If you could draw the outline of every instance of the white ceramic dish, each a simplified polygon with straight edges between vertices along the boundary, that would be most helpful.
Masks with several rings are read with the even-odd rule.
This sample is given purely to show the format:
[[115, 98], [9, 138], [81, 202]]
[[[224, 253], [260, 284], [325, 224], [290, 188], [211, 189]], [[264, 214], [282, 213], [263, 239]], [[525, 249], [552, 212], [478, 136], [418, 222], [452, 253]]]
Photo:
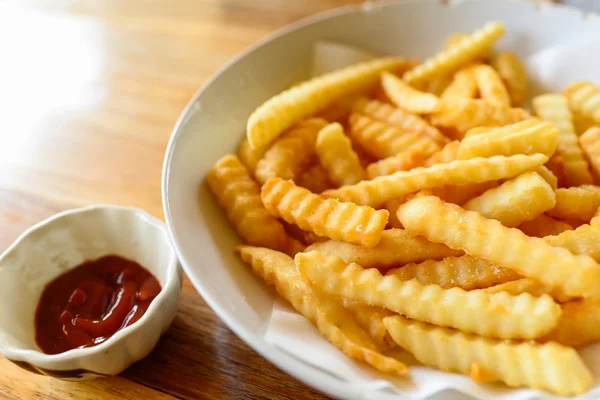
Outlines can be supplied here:
[[[120, 373], [134, 362], [144, 357], [152, 350], [175, 316], [182, 280], [182, 270], [171, 246], [164, 224], [145, 212], [135, 208], [105, 205], [89, 207], [62, 212], [34, 226], [21, 235], [0, 258], [0, 352], [16, 364], [32, 372], [67, 380], [81, 380]], [[45, 285], [61, 274], [87, 260], [93, 260], [112, 253], [137, 262], [149, 270], [160, 282], [162, 289], [141, 319], [132, 325], [118, 332], [102, 344], [94, 347], [72, 350], [56, 355], [48, 355], [41, 352], [35, 342], [34, 317], [37, 304]]]
[[[420, 1], [368, 2], [362, 5], [345, 7], [309, 18], [287, 27], [247, 50], [225, 66], [195, 95], [182, 114], [173, 132], [165, 159], [163, 173], [163, 203], [169, 231], [180, 259], [193, 284], [212, 308], [234, 332], [271, 362], [312, 387], [339, 398], [400, 398], [394, 395], [357, 392], [351, 385], [302, 362], [266, 342], [263, 337], [272, 309], [274, 294], [243, 265], [233, 253], [232, 248], [239, 240], [201, 182], [206, 172], [218, 157], [235, 151], [251, 112], [266, 99], [297, 81], [309, 76], [313, 44], [319, 40], [337, 41], [382, 54], [394, 54], [423, 58], [432, 54], [441, 47], [444, 37], [452, 32], [473, 30], [492, 20], [500, 20], [505, 24], [507, 32], [498, 47], [515, 50], [523, 57], [551, 46], [564, 44], [581, 37], [600, 38], [600, 20], [579, 10], [554, 5], [503, 1]], [[457, 393], [438, 394], [437, 399], [465, 398]]]

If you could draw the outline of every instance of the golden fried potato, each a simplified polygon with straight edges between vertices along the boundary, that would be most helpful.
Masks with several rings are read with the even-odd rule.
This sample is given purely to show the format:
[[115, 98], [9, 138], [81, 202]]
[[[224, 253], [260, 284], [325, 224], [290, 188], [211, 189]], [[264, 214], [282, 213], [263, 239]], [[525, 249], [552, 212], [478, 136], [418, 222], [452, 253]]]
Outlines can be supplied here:
[[423, 82], [423, 89], [427, 92], [437, 96], [441, 96], [441, 95], [450, 84], [453, 78], [452, 74], [444, 74], [431, 79], [427, 82]]
[[562, 311], [557, 327], [545, 337], [540, 340], [553, 341], [568, 346], [580, 347], [595, 341], [600, 340], [600, 303], [587, 300], [574, 300], [566, 303], [562, 305]]
[[334, 185], [330, 182], [327, 171], [319, 164], [316, 164], [309, 167], [298, 175], [296, 180], [298, 185], [305, 188], [314, 193], [318, 194], [330, 189], [334, 188]]
[[558, 187], [558, 179], [552, 172], [552, 171], [545, 166], [541, 166], [533, 170], [537, 173], [548, 183], [553, 190], [556, 190]]
[[292, 127], [275, 140], [272, 145], [258, 162], [256, 166], [255, 175], [260, 184], [264, 184], [269, 178], [279, 177], [283, 179], [296, 179], [299, 172], [309, 164], [314, 154], [315, 144], [318, 133], [326, 124], [325, 120], [316, 118], [312, 118], [300, 122]]
[[544, 120], [552, 123], [559, 131], [559, 138], [558, 142], [557, 153], [563, 157], [564, 161], [564, 170], [566, 182], [568, 186], [578, 186], [584, 184], [589, 184], [593, 182], [592, 177], [588, 169], [588, 164], [578, 143], [578, 139], [573, 125], [571, 112], [569, 109], [568, 101], [566, 97], [559, 94], [547, 94], [538, 96], [533, 99], [533, 104], [536, 114]]
[[251, 147], [246, 137], [244, 137], [240, 143], [238, 148], [237, 155], [240, 160], [245, 167], [251, 175], [254, 175], [256, 169], [256, 165], [263, 156], [267, 149], [266, 147], [254, 149]]
[[486, 133], [468, 136], [461, 142], [458, 153], [458, 159], [461, 160], [477, 157], [489, 157], [497, 155], [501, 155], [508, 156], [516, 154], [531, 154], [540, 153], [549, 157], [556, 151], [559, 135], [559, 131], [550, 123], [534, 119], [529, 119], [524, 121], [491, 130]]
[[461, 140], [470, 129], [480, 127], [487, 127], [502, 126], [515, 123], [530, 118], [530, 114], [526, 111], [520, 108], [513, 108], [505, 106], [494, 105], [480, 99], [454, 99], [450, 100], [441, 100], [436, 111], [430, 115], [430, 122], [436, 126], [446, 128], [451, 128], [455, 130], [454, 137]]
[[394, 156], [404, 151], [413, 150], [417, 150], [425, 152], [435, 152], [441, 147], [434, 141], [421, 133], [414, 132], [392, 126], [372, 118], [355, 113], [350, 116], [349, 121], [350, 128], [349, 133], [352, 140], [369, 153], [379, 159]]
[[479, 183], [512, 177], [536, 168], [545, 163], [548, 158], [540, 153], [528, 156], [522, 155], [516, 155], [508, 157], [500, 156], [454, 161], [447, 164], [437, 164], [428, 168], [418, 168], [407, 171], [400, 171], [388, 176], [381, 176], [372, 180], [360, 182], [354, 185], [346, 186], [337, 189], [325, 191], [323, 195], [327, 197], [334, 198], [344, 201], [350, 201], [364, 205], [378, 206], [391, 199], [421, 190], [428, 189], [450, 184], [458, 185], [472, 183]]
[[233, 155], [225, 155], [214, 164], [207, 174], [205, 180], [220, 207], [224, 210], [227, 217], [238, 233], [246, 242], [254, 245], [263, 246], [283, 251], [287, 249], [290, 240], [281, 223], [270, 215], [261, 202], [259, 185], [251, 178], [249, 173], [238, 158]]
[[508, 90], [513, 106], [519, 106], [527, 100], [528, 92], [528, 80], [526, 71], [522, 63], [514, 53], [507, 51], [503, 51], [495, 55], [492, 59], [491, 65], [498, 73], [504, 82]]
[[476, 98], [478, 93], [477, 81], [476, 81], [473, 69], [470, 67], [465, 67], [454, 74], [452, 82], [446, 88], [439, 98], [444, 100], [465, 99]]
[[563, 219], [574, 219], [589, 222], [592, 218], [600, 205], [600, 187], [593, 185], [583, 185], [578, 187], [562, 188], [556, 190], [556, 204], [554, 208], [548, 211], [547, 215]]
[[568, 86], [563, 92], [569, 102], [569, 107], [574, 111], [580, 113], [584, 116], [593, 120], [596, 124], [600, 124], [600, 88], [590, 82], [584, 81], [578, 81]]
[[431, 125], [424, 119], [417, 115], [396, 107], [390, 104], [376, 100], [372, 100], [362, 97], [355, 101], [353, 108], [355, 112], [386, 123], [404, 130], [420, 133], [441, 145], [447, 144], [448, 140], [439, 130]]
[[342, 304], [330, 297], [316, 291], [304, 283], [292, 259], [282, 253], [264, 248], [247, 246], [240, 246], [237, 250], [244, 261], [252, 266], [255, 273], [260, 276], [269, 284], [275, 287], [280, 296], [287, 301], [299, 312], [312, 322], [324, 336], [336, 347], [350, 357], [356, 360], [365, 362], [382, 372], [404, 375], [408, 374], [408, 369], [405, 365], [398, 361], [380, 354], [376, 343], [370, 338], [368, 333], [355, 321], [352, 314], [344, 308]]
[[496, 293], [505, 292], [514, 295], [519, 295], [523, 293], [528, 293], [534, 296], [540, 296], [544, 294], [547, 294], [554, 298], [557, 302], [564, 303], [573, 300], [573, 297], [565, 294], [559, 289], [542, 283], [532, 278], [523, 278], [504, 283], [484, 289], [487, 293]]
[[571, 253], [587, 255], [598, 262], [600, 262], [600, 227], [592, 225], [584, 224], [573, 230], [567, 230], [555, 236], [548, 236], [544, 237], [544, 241], [555, 247], [562, 247], [568, 249]]
[[499, 183], [497, 180], [492, 181], [462, 185], [447, 185], [437, 188], [432, 189], [430, 194], [438, 197], [446, 202], [461, 205], [482, 194], [487, 191], [497, 187]]
[[437, 107], [439, 101], [438, 97], [430, 93], [420, 91], [403, 82], [400, 78], [392, 74], [383, 72], [381, 77], [382, 86], [386, 94], [396, 106], [409, 112], [420, 114], [425, 114], [433, 112]]
[[507, 90], [500, 76], [496, 70], [490, 66], [485, 64], [480, 64], [472, 67], [474, 77], [476, 81], [478, 90], [481, 98], [489, 103], [501, 106], [511, 106], [511, 99]]
[[393, 274], [384, 276], [375, 268], [366, 269], [355, 263], [348, 263], [336, 256], [325, 256], [317, 251], [296, 254], [295, 261], [302, 276], [310, 282], [318, 290], [333, 296], [337, 296], [388, 309], [414, 319], [455, 328], [465, 332], [469, 332], [491, 337], [533, 339], [550, 332], [556, 325], [561, 311], [560, 307], [549, 296], [535, 297], [528, 294], [513, 296], [503, 293], [490, 295], [482, 291], [465, 291], [459, 288], [444, 289], [437, 285], [422, 285], [415, 280], [403, 281]]
[[414, 279], [418, 280], [422, 285], [429, 285], [433, 284], [438, 285], [445, 289], [456, 287], [469, 291], [470, 290], [486, 288], [521, 278], [517, 273], [510, 269], [498, 267], [484, 260], [474, 258], [467, 255], [457, 257], [447, 257], [440, 261], [432, 260], [428, 260], [418, 264], [408, 264], [401, 267], [388, 270], [386, 275], [393, 274], [398, 277], [403, 281]]
[[316, 151], [321, 164], [328, 174], [330, 180], [338, 186], [353, 184], [358, 182], [366, 178], [366, 174], [360, 163], [358, 156], [353, 150], [350, 139], [345, 136], [343, 128], [339, 123], [331, 123], [325, 127], [319, 132], [316, 143]]
[[433, 154], [425, 161], [424, 166], [426, 167], [430, 167], [436, 164], [442, 164], [449, 163], [453, 161], [457, 160], [458, 150], [460, 145], [460, 141], [453, 141], [443, 146], [445, 147]]
[[493, 127], [489, 127], [483, 126], [481, 127], [477, 127], [469, 129], [466, 133], [463, 139], [465, 139], [472, 136], [475, 136], [487, 133], [497, 128]]
[[268, 100], [255, 110], [249, 118], [247, 125], [247, 137], [252, 148], [261, 148], [266, 146], [276, 138], [285, 130], [300, 120], [326, 108], [334, 102], [347, 95], [364, 91], [377, 85], [381, 71], [389, 71], [400, 72], [410, 67], [413, 62], [398, 58], [382, 58], [358, 64], [317, 77], [284, 91]]
[[295, 224], [305, 231], [311, 231], [321, 236], [325, 236], [335, 240], [340, 240], [368, 247], [374, 247], [379, 241], [387, 223], [389, 214], [387, 210], [376, 210], [367, 206], [359, 206], [353, 203], [345, 203], [332, 199], [325, 199], [318, 195], [312, 193], [308, 190], [297, 186], [293, 182], [276, 178], [272, 178], [266, 182], [261, 189], [261, 199], [269, 213], [290, 223]]
[[425, 152], [418, 150], [409, 150], [400, 153], [394, 156], [383, 159], [368, 165], [366, 171], [368, 179], [373, 179], [379, 176], [388, 175], [400, 171], [407, 171], [422, 165], [432, 154], [432, 151]]
[[467, 63], [483, 56], [491, 48], [493, 44], [504, 32], [504, 28], [502, 24], [497, 22], [487, 23], [482, 29], [474, 32], [466, 38], [460, 41], [430, 58], [426, 60], [421, 64], [404, 74], [403, 78], [409, 84], [415, 84], [443, 74], [451, 73]]
[[544, 214], [542, 214], [533, 220], [525, 222], [518, 226], [518, 229], [527, 235], [534, 237], [541, 237], [557, 235], [561, 234], [561, 233], [572, 229], [572, 226], [564, 222], [555, 219]]
[[416, 262], [422, 262], [428, 260], [440, 260], [446, 257], [462, 255], [462, 252], [450, 249], [444, 245], [430, 242], [422, 237], [414, 236], [402, 229], [390, 229], [383, 232], [379, 243], [372, 249], [337, 241], [330, 241], [312, 244], [305, 251], [317, 251], [326, 256], [338, 256], [348, 263], [355, 262], [367, 268], [373, 268], [386, 269]]
[[565, 294], [576, 297], [600, 298], [600, 267], [592, 258], [582, 255], [573, 255], [567, 248], [553, 247], [542, 239], [529, 237], [517, 229], [505, 227], [498, 221], [486, 218], [475, 212], [465, 210], [458, 206], [444, 202], [434, 196], [414, 197], [399, 207], [397, 215], [401, 222], [409, 232], [426, 237], [430, 241], [447, 244], [450, 248], [462, 250], [475, 257], [485, 259], [499, 266], [512, 269], [526, 277], [536, 278], [543, 283], [561, 288]]
[[571, 110], [572, 112], [573, 124], [575, 128], [576, 135], [581, 135], [587, 130], [592, 127], [600, 125], [595, 122], [592, 118], [583, 115], [579, 112]]
[[510, 180], [495, 188], [489, 190], [465, 203], [462, 207], [467, 210], [479, 212], [482, 216], [500, 221], [504, 225], [510, 227], [516, 227], [524, 222], [533, 220], [546, 211], [553, 209], [556, 203], [556, 196], [551, 186], [536, 172], [528, 172]]
[[366, 304], [343, 299], [343, 304], [346, 309], [352, 313], [355, 319], [364, 330], [369, 334], [371, 338], [377, 345], [380, 350], [384, 351], [396, 346], [383, 323], [383, 318], [394, 315], [395, 314], [383, 308], [370, 306]]
[[569, 396], [584, 393], [589, 389], [593, 382], [592, 374], [574, 349], [552, 342], [544, 344], [528, 342], [501, 341], [463, 333], [459, 331], [410, 320], [401, 316], [384, 317], [384, 323], [396, 343], [414, 355], [417, 360], [426, 365], [433, 366], [444, 371], [455, 371], [469, 376], [477, 381], [500, 381], [511, 387], [526, 386], [552, 392], [564, 396]]
[[582, 150], [590, 164], [591, 167], [596, 175], [596, 177], [600, 177], [600, 127], [591, 127], [582, 134], [579, 138], [579, 143]]

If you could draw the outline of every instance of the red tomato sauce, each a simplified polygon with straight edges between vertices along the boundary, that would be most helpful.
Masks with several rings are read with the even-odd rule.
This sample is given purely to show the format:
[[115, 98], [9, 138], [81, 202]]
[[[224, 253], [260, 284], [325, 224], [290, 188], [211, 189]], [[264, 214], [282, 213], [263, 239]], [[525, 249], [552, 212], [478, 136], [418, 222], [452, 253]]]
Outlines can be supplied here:
[[72, 349], [95, 346], [105, 341], [118, 331], [134, 323], [142, 317], [155, 297], [159, 294], [161, 287], [156, 278], [141, 265], [118, 256], [111, 255], [92, 261], [87, 261], [53, 280], [45, 288], [38, 304], [35, 317], [36, 340], [39, 347], [45, 354], [58, 354]]

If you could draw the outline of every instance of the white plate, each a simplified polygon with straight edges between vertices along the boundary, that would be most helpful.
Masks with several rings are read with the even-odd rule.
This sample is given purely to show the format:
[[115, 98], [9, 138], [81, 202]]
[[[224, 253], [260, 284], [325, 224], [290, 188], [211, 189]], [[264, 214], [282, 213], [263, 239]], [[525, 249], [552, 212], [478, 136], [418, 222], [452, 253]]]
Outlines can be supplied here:
[[[447, 34], [458, 31], [471, 31], [492, 20], [499, 20], [505, 24], [507, 32], [498, 47], [512, 49], [524, 57], [548, 47], [571, 42], [582, 37], [600, 38], [600, 20], [581, 11], [560, 6], [504, 1], [472, 1], [458, 2], [412, 0], [349, 6], [308, 18], [283, 29], [234, 58], [200, 89], [183, 112], [173, 132], [164, 162], [162, 189], [164, 209], [169, 231], [183, 266], [193, 284], [211, 307], [236, 334], [267, 359], [308, 385], [338, 398], [374, 398], [368, 394], [358, 393], [347, 383], [302, 362], [266, 342], [263, 336], [271, 312], [274, 295], [231, 251], [239, 240], [201, 182], [205, 174], [215, 160], [224, 154], [234, 152], [244, 132], [247, 119], [251, 112], [266, 99], [309, 75], [313, 45], [317, 40], [331, 40], [349, 44], [380, 54], [394, 54], [423, 58], [438, 50]], [[465, 398], [444, 393], [435, 398]], [[378, 393], [377, 398], [399, 398]]]

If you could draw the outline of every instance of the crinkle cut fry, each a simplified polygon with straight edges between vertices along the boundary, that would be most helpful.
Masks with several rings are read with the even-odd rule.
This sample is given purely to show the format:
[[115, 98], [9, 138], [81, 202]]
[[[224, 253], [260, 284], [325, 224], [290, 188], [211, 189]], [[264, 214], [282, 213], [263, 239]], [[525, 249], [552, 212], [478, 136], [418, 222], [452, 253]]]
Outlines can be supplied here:
[[390, 229], [383, 232], [379, 243], [374, 248], [367, 248], [357, 245], [332, 240], [313, 244], [306, 249], [306, 251], [318, 251], [326, 256], [339, 256], [348, 263], [355, 262], [367, 268], [377, 268], [382, 270], [407, 264], [429, 260], [440, 260], [446, 257], [463, 255], [462, 251], [452, 250], [443, 244], [433, 243], [422, 237], [413, 235], [403, 229]]
[[374, 247], [379, 242], [388, 220], [389, 212], [385, 210], [376, 210], [367, 206], [359, 206], [353, 203], [342, 202], [332, 199], [326, 199], [312, 193], [308, 190], [297, 186], [292, 182], [273, 177], [262, 186], [261, 193], [261, 199], [269, 213], [290, 223], [295, 224], [305, 231], [311, 231], [319, 235], [368, 247]]
[[585, 393], [593, 383], [593, 376], [574, 349], [554, 343], [539, 344], [534, 342], [524, 342], [502, 341], [466, 334], [462, 332], [407, 319], [401, 316], [384, 318], [384, 323], [396, 343], [414, 355], [417, 360], [426, 365], [434, 366], [444, 371], [456, 371], [469, 376], [476, 381], [501, 381], [511, 387], [525, 386], [549, 391], [560, 395], [567, 396]]
[[281, 223], [267, 212], [260, 199], [260, 189], [249, 173], [237, 157], [233, 155], [226, 155], [219, 159], [208, 172], [205, 179], [207, 184], [217, 201], [236, 230], [245, 241], [251, 244], [285, 251], [288, 245], [289, 239]]
[[331, 181], [339, 186], [356, 183], [362, 180], [366, 177], [365, 171], [360, 164], [358, 156], [353, 149], [350, 139], [344, 133], [343, 127], [338, 123], [331, 123], [319, 131], [316, 143], [316, 151], [322, 166], [326, 170]]
[[560, 314], [560, 307], [548, 296], [536, 297], [526, 294], [514, 297], [504, 293], [490, 295], [482, 291], [465, 291], [459, 288], [444, 289], [437, 285], [422, 285], [415, 280], [403, 281], [394, 275], [382, 276], [378, 270], [373, 268], [365, 269], [354, 263], [349, 264], [337, 256], [325, 256], [316, 251], [296, 254], [295, 261], [301, 275], [315, 287], [331, 295], [362, 302], [375, 306], [383, 307], [411, 318], [491, 337], [532, 339], [549, 332], [555, 326]]
[[523, 65], [517, 56], [513, 52], [504, 51], [496, 54], [493, 58], [491, 64], [498, 72], [505, 84], [509, 92], [513, 106], [520, 106], [527, 98], [529, 89], [528, 88], [528, 79], [527, 74]]
[[384, 356], [377, 351], [377, 346], [357, 323], [350, 312], [345, 309], [341, 303], [314, 290], [304, 283], [292, 259], [284, 254], [269, 249], [247, 246], [240, 246], [237, 250], [244, 261], [252, 266], [254, 272], [276, 288], [281, 297], [292, 304], [295, 309], [311, 321], [332, 344], [351, 358], [368, 363], [380, 371], [400, 375], [405, 375], [409, 372], [407, 367], [395, 359]]
[[513, 281], [520, 277], [517, 273], [510, 269], [498, 267], [484, 260], [474, 258], [467, 255], [456, 257], [448, 257], [439, 261], [433, 260], [427, 260], [421, 263], [415, 264], [408, 264], [398, 268], [394, 268], [387, 271], [386, 275], [393, 274], [404, 281], [415, 279], [424, 285], [428, 285], [433, 284], [438, 285], [445, 289], [456, 287], [469, 291], [469, 290], [482, 289], [502, 284], [503, 283]]
[[247, 125], [247, 137], [252, 148], [260, 148], [267, 145], [282, 132], [300, 120], [326, 108], [335, 101], [347, 95], [360, 92], [376, 85], [381, 72], [390, 70], [400, 72], [411, 66], [412, 62], [399, 58], [383, 58], [355, 65], [320, 76], [284, 91], [268, 100], [255, 110], [249, 118]]
[[466, 38], [431, 58], [427, 59], [421, 64], [404, 74], [403, 79], [410, 84], [415, 84], [419, 82], [424, 81], [438, 75], [451, 72], [471, 61], [483, 55], [504, 32], [503, 24], [496, 22], [487, 23], [482, 29], [474, 32]]
[[504, 227], [500, 222], [483, 217], [479, 213], [465, 210], [458, 206], [444, 202], [432, 196], [414, 197], [400, 206], [397, 213], [398, 217], [407, 230], [414, 234], [425, 236], [430, 241], [447, 244], [450, 248], [463, 250], [472, 256], [485, 259], [499, 266], [512, 269], [524, 276], [534, 278], [551, 286], [560, 287], [565, 294], [575, 297], [587, 297], [600, 300], [600, 267], [592, 258], [582, 255], [574, 255], [566, 249], [551, 246], [542, 239], [529, 237], [517, 229]]
[[564, 95], [568, 98], [570, 107], [576, 112], [580, 113], [585, 116], [592, 119], [596, 124], [600, 124], [600, 88], [592, 83], [585, 81], [579, 81], [571, 84], [564, 91]]
[[426, 168], [418, 168], [407, 171], [397, 172], [391, 175], [383, 176], [367, 181], [363, 181], [356, 184], [326, 191], [322, 194], [326, 197], [335, 198], [344, 201], [351, 201], [357, 204], [368, 205], [376, 207], [391, 199], [400, 197], [420, 190], [455, 184], [479, 183], [512, 177], [536, 168], [544, 164], [549, 158], [541, 154], [527, 155], [516, 155], [508, 157], [500, 156], [455, 161], [445, 164], [439, 164]]

